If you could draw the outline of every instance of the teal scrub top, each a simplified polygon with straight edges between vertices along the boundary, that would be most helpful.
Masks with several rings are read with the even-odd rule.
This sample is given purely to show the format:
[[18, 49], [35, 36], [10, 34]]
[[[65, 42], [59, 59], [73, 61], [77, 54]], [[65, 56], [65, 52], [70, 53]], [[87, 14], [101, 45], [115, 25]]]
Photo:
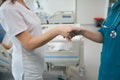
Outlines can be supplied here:
[[[120, 80], [120, 0], [114, 4], [109, 15], [108, 16], [102, 26], [98, 31], [102, 33], [101, 34], [103, 35], [103, 46], [101, 54], [101, 61], [100, 65], [99, 72], [98, 80]], [[111, 38], [110, 36], [110, 32], [113, 30], [116, 29], [115, 32], [116, 30], [117, 36], [115, 38]], [[108, 27], [106, 29], [104, 26], [104, 25]]]

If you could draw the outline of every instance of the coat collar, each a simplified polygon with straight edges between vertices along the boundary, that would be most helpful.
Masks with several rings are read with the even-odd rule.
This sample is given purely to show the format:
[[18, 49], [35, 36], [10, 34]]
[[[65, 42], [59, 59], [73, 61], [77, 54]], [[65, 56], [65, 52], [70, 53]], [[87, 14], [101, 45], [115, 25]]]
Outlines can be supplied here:
[[116, 1], [118, 2], [115, 2], [112, 8], [113, 9], [114, 9], [119, 6], [120, 6], [120, 0]]

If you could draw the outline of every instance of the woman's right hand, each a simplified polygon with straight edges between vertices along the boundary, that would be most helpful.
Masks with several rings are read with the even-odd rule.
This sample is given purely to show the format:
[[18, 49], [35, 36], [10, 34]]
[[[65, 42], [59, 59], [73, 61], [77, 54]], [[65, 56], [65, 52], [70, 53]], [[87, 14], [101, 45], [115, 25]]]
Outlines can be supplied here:
[[77, 27], [67, 26], [59, 26], [59, 28], [58, 26], [56, 30], [58, 31], [58, 35], [61, 35], [68, 40], [71, 40], [76, 34], [77, 36], [76, 31], [77, 33], [78, 29]]

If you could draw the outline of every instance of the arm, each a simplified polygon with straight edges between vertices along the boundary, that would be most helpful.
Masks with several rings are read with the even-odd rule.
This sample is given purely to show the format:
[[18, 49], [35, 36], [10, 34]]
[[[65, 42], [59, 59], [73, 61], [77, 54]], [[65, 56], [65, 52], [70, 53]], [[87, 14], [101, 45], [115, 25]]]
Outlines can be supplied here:
[[101, 33], [99, 32], [93, 32], [85, 29], [79, 28], [75, 31], [70, 32], [71, 37], [74, 37], [76, 35], [82, 35], [88, 39], [89, 39], [95, 42], [102, 43], [103, 41], [103, 37]]
[[28, 29], [28, 27], [24, 21], [23, 15], [22, 17], [20, 13], [16, 8], [14, 9], [8, 8], [3, 11], [5, 17], [4, 18], [4, 19], [7, 25], [9, 25], [9, 28], [11, 28], [11, 31], [9, 31], [13, 34], [11, 35], [15, 35], [19, 41], [20, 41], [24, 48], [26, 48], [28, 50], [32, 50], [41, 46], [45, 44], [51, 40], [58, 35], [63, 35], [61, 36], [68, 38], [66, 39], [70, 39], [69, 35], [68, 37], [68, 32], [72, 30], [74, 28], [70, 27], [62, 26], [63, 27], [59, 26], [61, 27], [57, 27], [53, 29], [52, 29], [47, 32], [43, 34], [38, 35], [33, 37], [29, 32], [27, 29]]
[[59, 35], [63, 35], [61, 36], [68, 38], [69, 39], [71, 38], [67, 36], [70, 35], [67, 33], [73, 30], [75, 28], [69, 27], [57, 27], [53, 29], [52, 29], [47, 32], [43, 34], [41, 34], [37, 36], [33, 37], [30, 35], [29, 31], [25, 30], [27, 31], [24, 31], [21, 33], [15, 36], [18, 38], [18, 39], [26, 49], [31, 50], [32, 50], [45, 44], [54, 38]]
[[91, 40], [96, 42], [101, 43], [103, 42], [103, 37], [101, 33], [99, 32], [94, 32], [87, 30], [83, 29], [81, 34], [85, 37]]

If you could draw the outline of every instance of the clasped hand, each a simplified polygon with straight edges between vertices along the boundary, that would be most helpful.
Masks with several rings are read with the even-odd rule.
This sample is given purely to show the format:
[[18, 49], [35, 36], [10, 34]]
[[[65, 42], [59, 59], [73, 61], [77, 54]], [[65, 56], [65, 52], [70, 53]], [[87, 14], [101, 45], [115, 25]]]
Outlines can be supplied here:
[[66, 38], [68, 40], [70, 40], [74, 37], [78, 35], [81, 35], [81, 31], [79, 30], [74, 30], [69, 32], [68, 33], [68, 34]]
[[68, 40], [71, 40], [74, 36], [79, 35], [81, 35], [81, 30], [82, 32], [81, 28], [75, 27], [59, 27], [60, 32], [60, 36], [61, 35]]
[[58, 35], [61, 35], [68, 40], [71, 40], [74, 36], [79, 35], [83, 34], [82, 33], [82, 29], [77, 27], [67, 26], [59, 26], [58, 28], [57, 26], [57, 30], [56, 28]]

